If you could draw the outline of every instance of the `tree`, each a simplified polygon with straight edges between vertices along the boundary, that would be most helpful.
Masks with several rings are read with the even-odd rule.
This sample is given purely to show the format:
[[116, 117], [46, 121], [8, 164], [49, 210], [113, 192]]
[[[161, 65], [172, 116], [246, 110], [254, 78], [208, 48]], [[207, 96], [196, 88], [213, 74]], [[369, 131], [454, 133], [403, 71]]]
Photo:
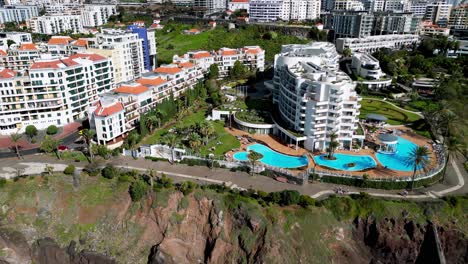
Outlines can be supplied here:
[[200, 135], [197, 133], [196, 132], [192, 132], [189, 137], [189, 144], [191, 149], [196, 151], [201, 145], [202, 144]]
[[131, 149], [138, 143], [140, 139], [140, 135], [134, 130], [130, 132], [126, 140], [127, 140], [128, 147]]
[[178, 136], [172, 133], [167, 133], [162, 139], [163, 142], [168, 145], [171, 149], [171, 162], [174, 163], [175, 159], [174, 155], [174, 151], [175, 147], [179, 144], [180, 140]]
[[429, 158], [430, 151], [424, 146], [416, 146], [409, 154], [409, 155], [405, 161], [404, 161], [406, 165], [413, 168], [413, 172], [411, 186], [411, 192], [414, 188], [414, 184], [416, 173], [418, 170], [422, 170], [426, 171], [430, 163], [430, 156]]
[[110, 158], [112, 153], [105, 145], [92, 145], [91, 148], [91, 154], [92, 152], [93, 156], [96, 155], [100, 156], [106, 160]]
[[346, 57], [350, 57], [352, 53], [352, 52], [350, 48], [347, 48], [343, 50], [343, 55]]
[[153, 188], [155, 177], [156, 179], [157, 173], [155, 169], [150, 168], [147, 170], [147, 174], [150, 180], [150, 184], [151, 188]]
[[189, 194], [196, 188], [197, 188], [197, 184], [191, 181], [184, 181], [179, 187], [179, 191], [181, 191], [184, 195], [188, 195]]
[[58, 128], [54, 125], [50, 125], [47, 129], [46, 131], [47, 135], [53, 135], [57, 134], [58, 130]]
[[328, 159], [332, 159], [333, 157], [333, 155], [336, 149], [339, 145], [339, 144], [336, 140], [338, 137], [338, 135], [334, 132], [329, 135], [329, 137], [330, 139], [328, 147]]
[[129, 189], [129, 193], [131, 197], [132, 201], [137, 201], [141, 200], [142, 197], [145, 196], [148, 190], [148, 186], [145, 182], [141, 180], [136, 180], [138, 181], [133, 182], [130, 187]]
[[211, 64], [209, 68], [208, 78], [211, 79], [218, 79], [219, 77], [219, 68], [218, 64], [214, 63], [215, 64]]
[[102, 169], [101, 174], [104, 178], [109, 179], [113, 179], [114, 177], [118, 177], [119, 175], [120, 174], [118, 169], [113, 166], [109, 164], [110, 165], [108, 165]]
[[82, 131], [82, 135], [86, 144], [89, 156], [90, 161], [91, 163], [94, 157], [94, 156], [92, 148], [91, 143], [96, 133], [94, 130], [89, 129], [85, 129], [83, 130]]
[[160, 108], [157, 108], [155, 111], [155, 115], [157, 119], [157, 126], [158, 128], [161, 127], [162, 122], [163, 118], [165, 115], [166, 114], [164, 110]]
[[43, 151], [47, 153], [55, 153], [58, 159], [61, 159], [58, 149], [58, 148], [60, 145], [60, 140], [55, 139], [52, 137], [48, 135], [46, 135], [40, 146], [41, 151]]
[[147, 115], [145, 125], [148, 128], [149, 132], [153, 132], [153, 129], [159, 124], [159, 120], [157, 116], [155, 115], [149, 115], [148, 117]]
[[14, 145], [15, 151], [16, 154], [18, 158], [22, 158], [21, 157], [19, 149], [19, 144], [18, 144], [20, 139], [22, 138], [22, 135], [17, 133], [14, 133], [10, 135], [10, 138]]
[[295, 190], [284, 190], [279, 194], [281, 194], [281, 198], [280, 205], [287, 206], [287, 205], [298, 204], [301, 196], [299, 192]]
[[200, 132], [204, 138], [204, 145], [207, 145], [208, 143], [209, 138], [215, 133], [215, 131], [214, 127], [211, 122], [204, 122], [202, 126], [201, 128], [200, 126]]
[[230, 70], [230, 78], [232, 79], [236, 79], [243, 78], [247, 72], [246, 66], [244, 66], [241, 62], [237, 60], [234, 64], [234, 65]]
[[448, 163], [451, 157], [454, 157], [459, 155], [463, 155], [466, 150], [466, 145], [461, 141], [460, 141], [458, 137], [452, 136], [445, 140], [444, 141], [446, 152], [446, 162], [443, 173], [443, 178], [445, 178], [446, 174], [446, 169], [448, 165]]
[[37, 136], [38, 131], [36, 127], [33, 125], [28, 125], [25, 130], [25, 133], [32, 141], [33, 137]]
[[263, 156], [262, 154], [255, 151], [249, 151], [248, 155], [248, 159], [251, 165], [251, 175], [253, 175], [255, 167], [255, 166], [259, 160], [263, 158]]

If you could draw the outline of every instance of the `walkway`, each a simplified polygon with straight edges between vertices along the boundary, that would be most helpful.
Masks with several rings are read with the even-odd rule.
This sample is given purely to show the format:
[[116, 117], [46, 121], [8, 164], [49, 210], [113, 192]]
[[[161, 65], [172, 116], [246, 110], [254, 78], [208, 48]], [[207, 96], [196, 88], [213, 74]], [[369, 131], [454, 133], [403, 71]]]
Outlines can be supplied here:
[[[180, 181], [188, 179], [200, 182], [204, 182], [218, 184], [224, 184], [232, 188], [245, 189], [249, 188], [271, 192], [285, 190], [296, 190], [303, 194], [309, 195], [314, 198], [322, 198], [334, 193], [333, 189], [340, 185], [324, 183], [314, 183], [306, 185], [297, 185], [278, 182], [270, 178], [258, 175], [253, 177], [243, 172], [233, 172], [223, 169], [210, 169], [206, 167], [190, 166], [181, 164], [175, 165], [171, 165], [166, 162], [154, 162], [142, 159], [134, 160], [133, 158], [119, 157], [109, 162], [116, 166], [131, 169], [136, 169], [141, 171], [145, 171], [151, 168], [156, 170]], [[434, 199], [438, 197], [460, 192], [464, 193], [468, 192], [465, 183], [466, 172], [460, 170], [455, 160], [452, 160], [448, 168], [449, 172], [454, 171], [448, 178], [454, 177], [457, 182], [451, 186], [446, 186], [441, 189], [437, 186], [431, 187], [427, 189], [415, 190], [416, 194], [404, 197], [398, 194], [399, 191], [392, 191], [371, 189], [362, 189], [348, 186], [342, 187], [349, 190], [348, 194], [363, 192], [368, 192], [371, 196], [398, 199]], [[73, 163], [78, 168], [82, 168], [87, 164], [58, 160], [45, 155], [33, 155], [27, 157], [26, 161], [19, 162], [14, 158], [4, 159], [0, 160], [0, 177], [5, 178], [10, 178], [16, 176], [18, 169], [22, 169], [22, 174], [38, 174], [44, 171], [45, 163], [53, 166], [56, 171], [63, 171], [67, 164]]]

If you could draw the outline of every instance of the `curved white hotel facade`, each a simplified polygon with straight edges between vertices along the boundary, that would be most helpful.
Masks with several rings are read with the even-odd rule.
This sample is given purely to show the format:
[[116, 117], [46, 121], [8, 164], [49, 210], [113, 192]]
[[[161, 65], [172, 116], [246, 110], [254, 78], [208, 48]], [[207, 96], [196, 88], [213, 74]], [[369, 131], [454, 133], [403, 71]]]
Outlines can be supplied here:
[[310, 150], [324, 150], [328, 147], [329, 135], [333, 132], [337, 134], [340, 148], [350, 149], [353, 138], [360, 139], [364, 136], [354, 135], [358, 125], [358, 118], [361, 98], [357, 94], [355, 90], [356, 85], [348, 75], [338, 69], [339, 56], [333, 44], [322, 42], [316, 42], [304, 45], [286, 45], [282, 47], [282, 53], [275, 55], [275, 73], [273, 83], [270, 87], [273, 92], [273, 102], [278, 106], [280, 122], [276, 121], [284, 133], [283, 139], [288, 140], [291, 134], [295, 136], [294, 140], [301, 141], [301, 145]]

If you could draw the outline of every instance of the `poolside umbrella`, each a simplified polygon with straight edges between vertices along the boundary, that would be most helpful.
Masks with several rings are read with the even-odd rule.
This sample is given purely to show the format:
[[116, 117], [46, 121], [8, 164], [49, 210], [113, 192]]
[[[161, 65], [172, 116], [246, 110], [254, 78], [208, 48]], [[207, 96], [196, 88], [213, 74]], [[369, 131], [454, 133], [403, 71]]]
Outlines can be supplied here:
[[388, 118], [382, 115], [373, 113], [371, 113], [366, 115], [366, 119], [371, 120], [373, 120], [381, 122], [385, 122], [387, 119]]

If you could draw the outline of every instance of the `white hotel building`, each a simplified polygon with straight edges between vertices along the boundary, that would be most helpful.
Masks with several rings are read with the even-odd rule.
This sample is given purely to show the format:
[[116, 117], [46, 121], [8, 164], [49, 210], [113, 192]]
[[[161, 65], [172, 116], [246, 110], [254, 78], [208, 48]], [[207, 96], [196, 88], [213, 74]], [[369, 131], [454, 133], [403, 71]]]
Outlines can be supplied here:
[[250, 0], [249, 10], [250, 20], [262, 22], [276, 21], [278, 18], [284, 20], [311, 20], [320, 17], [321, 0]]
[[43, 34], [52, 35], [59, 34], [63, 32], [70, 31], [73, 33], [83, 33], [83, 26], [80, 15], [47, 15], [45, 16], [41, 16], [35, 17], [26, 21], [27, 27], [31, 29], [33, 33], [39, 33]]
[[31, 5], [6, 5], [0, 8], [0, 24], [2, 24], [8, 22], [14, 22], [19, 23], [26, 20], [39, 15], [39, 10], [37, 6]]
[[376, 51], [382, 48], [386, 48], [394, 50], [399, 49], [406, 47], [411, 46], [420, 42], [420, 35], [398, 34], [393, 35], [385, 35], [369, 36], [361, 38], [340, 38], [336, 39], [336, 48], [338, 52], [343, 52], [344, 50], [349, 48], [353, 52], [367, 52], [371, 53]]
[[51, 125], [62, 126], [79, 119], [85, 118], [86, 109], [98, 101], [98, 95], [114, 88], [112, 65], [110, 60], [99, 55], [87, 53], [83, 53], [57, 59], [36, 60], [27, 71], [15, 71], [3, 68], [0, 71], [0, 134], [22, 133], [27, 125], [34, 125], [39, 129], [44, 129]]
[[338, 62], [339, 56], [333, 44], [324, 42], [313, 42], [305, 45], [284, 45], [280, 54], [275, 55], [275, 69], [273, 85], [267, 85], [273, 92], [273, 103], [278, 106], [278, 116], [275, 117], [279, 135], [282, 139], [292, 144], [298, 144], [309, 150], [325, 150], [328, 146], [330, 133], [337, 133], [340, 148], [350, 149], [353, 139], [362, 141], [364, 136], [355, 134], [358, 124], [358, 118], [361, 98], [356, 94], [355, 85], [348, 75], [338, 69]]
[[85, 27], [95, 27], [103, 25], [107, 23], [108, 19], [111, 15], [116, 15], [117, 13], [116, 5], [84, 5], [81, 10], [81, 14], [84, 28]]

